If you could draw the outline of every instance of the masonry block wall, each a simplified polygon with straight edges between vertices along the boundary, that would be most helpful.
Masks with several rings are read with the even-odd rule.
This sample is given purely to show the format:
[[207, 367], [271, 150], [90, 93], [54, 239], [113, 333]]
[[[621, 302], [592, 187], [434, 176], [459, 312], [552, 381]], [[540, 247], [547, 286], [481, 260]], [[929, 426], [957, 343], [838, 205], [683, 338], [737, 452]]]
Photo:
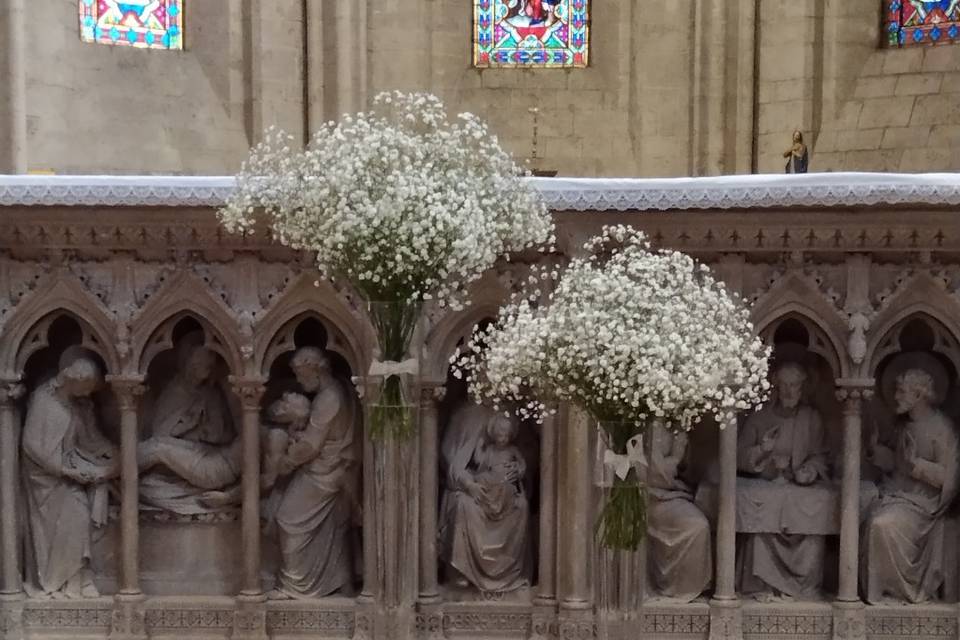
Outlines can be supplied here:
[[[185, 52], [148, 51], [80, 43], [73, 2], [27, 2], [21, 42], [25, 71], [25, 113], [15, 114], [7, 95], [0, 96], [0, 172], [18, 167], [62, 173], [234, 173], [265, 127], [281, 126], [300, 141], [322, 122], [365, 107], [376, 92], [389, 89], [428, 90], [441, 96], [452, 110], [478, 112], [519, 160], [569, 176], [676, 176], [783, 171], [783, 155], [795, 127], [803, 130], [812, 152], [811, 170], [947, 171], [960, 169], [960, 46], [882, 49], [880, 0], [827, 1], [731, 0], [721, 3], [604, 0], [593, 7], [591, 65], [585, 70], [475, 70], [471, 64], [471, 3], [460, 0], [330, 3], [296, 0], [218, 3], [187, 0]], [[15, 123], [25, 120], [27, 147], [17, 166], [9, 142]], [[0, 39], [0, 75], [10, 76], [12, 38]], [[531, 108], [538, 109], [535, 150]], [[0, 6], [0, 21], [6, 30], [8, 8]]]

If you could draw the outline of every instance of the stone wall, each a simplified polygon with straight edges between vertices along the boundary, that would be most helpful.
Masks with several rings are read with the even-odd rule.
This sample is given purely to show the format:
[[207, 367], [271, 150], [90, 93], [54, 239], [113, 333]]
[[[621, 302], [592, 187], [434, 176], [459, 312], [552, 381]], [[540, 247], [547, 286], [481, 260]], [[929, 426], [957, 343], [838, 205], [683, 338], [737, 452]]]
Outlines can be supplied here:
[[[187, 2], [185, 52], [142, 51], [79, 43], [75, 6], [65, 2], [30, 4], [22, 43], [26, 58], [28, 148], [25, 160], [28, 169], [75, 173], [233, 173], [263, 128], [277, 124], [301, 139], [304, 129], [363, 107], [376, 91], [399, 88], [436, 91], [454, 110], [472, 110], [486, 118], [507, 147], [522, 160], [532, 156], [532, 106], [540, 109], [536, 167], [572, 176], [669, 176], [782, 171], [782, 153], [794, 128], [802, 128], [813, 152], [812, 170], [953, 170], [960, 169], [957, 94], [960, 60], [956, 46], [880, 49], [880, 0], [854, 0], [842, 3], [739, 0], [708, 6], [686, 0], [662, 4], [617, 0], [597, 3], [593, 10], [591, 66], [585, 70], [554, 71], [472, 70], [469, 3], [452, 0], [327, 5], [283, 0], [268, 5], [233, 3], [226, 9], [201, 2]], [[0, 103], [0, 137], [10, 134], [13, 113]], [[14, 46], [8, 38], [0, 49]]]
[[845, 3], [775, 1], [762, 3], [759, 96], [759, 171], [776, 173], [784, 164], [779, 152], [788, 147], [792, 129], [802, 128], [813, 151], [811, 171], [952, 171], [960, 168], [960, 102], [957, 98], [960, 58], [955, 46], [886, 49], [879, 47], [880, 33], [877, 27], [881, 20], [879, 3], [868, 0], [854, 0]]

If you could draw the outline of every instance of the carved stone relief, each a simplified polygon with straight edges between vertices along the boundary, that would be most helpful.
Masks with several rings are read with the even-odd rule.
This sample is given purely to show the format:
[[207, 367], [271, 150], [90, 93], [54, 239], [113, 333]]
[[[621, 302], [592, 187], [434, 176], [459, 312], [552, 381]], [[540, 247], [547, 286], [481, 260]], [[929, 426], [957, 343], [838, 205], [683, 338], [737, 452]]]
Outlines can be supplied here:
[[31, 391], [27, 405], [22, 441], [22, 455], [27, 531], [24, 589], [33, 598], [86, 598], [99, 596], [90, 559], [90, 551], [95, 539], [103, 535], [109, 515], [109, 484], [119, 473], [117, 447], [104, 436], [100, 429], [98, 412], [92, 396], [103, 381], [101, 366], [94, 355], [76, 347], [68, 347], [60, 356], [56, 372]]
[[443, 485], [438, 526], [439, 551], [448, 587], [463, 591], [474, 590], [485, 596], [514, 592], [529, 585], [532, 577], [531, 557], [530, 505], [527, 458], [517, 445], [519, 424], [514, 420], [485, 407], [464, 403], [453, 410], [440, 445], [440, 466]]
[[871, 494], [873, 499], [865, 504], [861, 548], [861, 588], [868, 603], [898, 602], [919, 603], [943, 599], [948, 591], [956, 598], [957, 555], [949, 553], [952, 525], [948, 512], [958, 493], [960, 447], [954, 422], [942, 409], [957, 371], [949, 371], [944, 362], [929, 351], [912, 351], [894, 355], [885, 363], [879, 377], [881, 397], [874, 407], [889, 412], [869, 425], [865, 451], [877, 488]]

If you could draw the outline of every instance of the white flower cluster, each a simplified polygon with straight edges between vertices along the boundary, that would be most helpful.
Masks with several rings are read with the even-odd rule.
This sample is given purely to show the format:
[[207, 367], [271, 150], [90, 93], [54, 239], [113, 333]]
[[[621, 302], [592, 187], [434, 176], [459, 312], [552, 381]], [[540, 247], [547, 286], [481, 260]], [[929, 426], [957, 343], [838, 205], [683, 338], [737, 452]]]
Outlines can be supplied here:
[[[490, 400], [499, 408], [515, 404], [520, 417], [542, 419], [548, 400], [572, 401], [604, 421], [631, 423], [641, 427], [654, 420], [661, 420], [674, 430], [688, 430], [704, 415], [713, 414], [722, 426], [738, 412], [760, 405], [768, 393], [768, 350], [754, 333], [746, 306], [714, 279], [708, 267], [679, 252], [651, 250], [642, 233], [627, 226], [608, 227], [584, 246], [592, 255], [573, 260], [560, 276], [545, 305], [524, 297], [501, 309], [497, 322], [475, 333], [463, 352], [454, 357], [454, 374], [466, 373], [472, 392], [479, 401]], [[530, 279], [540, 287], [545, 272]]]
[[440, 306], [459, 306], [464, 286], [476, 279], [502, 255], [552, 242], [553, 222], [540, 195], [521, 178], [521, 171], [478, 117], [465, 113], [450, 121], [440, 100], [431, 95], [393, 92], [377, 95], [372, 110], [323, 125], [304, 151], [292, 150], [290, 136], [275, 130], [268, 131], [264, 141], [254, 149], [238, 177], [238, 187], [218, 216], [230, 232], [252, 232], [257, 211], [263, 209], [278, 240], [292, 248], [316, 251], [317, 264], [324, 276], [345, 276], [371, 301], [406, 300], [413, 302], [435, 299]]

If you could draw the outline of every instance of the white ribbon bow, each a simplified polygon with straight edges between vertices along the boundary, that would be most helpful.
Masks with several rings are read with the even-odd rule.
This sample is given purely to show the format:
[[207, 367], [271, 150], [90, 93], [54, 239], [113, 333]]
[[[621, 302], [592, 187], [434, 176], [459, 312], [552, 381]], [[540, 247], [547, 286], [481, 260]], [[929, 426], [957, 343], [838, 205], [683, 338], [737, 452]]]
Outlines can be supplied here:
[[639, 469], [647, 466], [647, 461], [643, 451], [643, 434], [632, 437], [627, 443], [626, 450], [626, 454], [618, 454], [609, 449], [604, 452], [603, 462], [605, 466], [610, 467], [621, 480], [625, 480], [631, 468], [635, 466]]
[[401, 362], [393, 361], [372, 361], [368, 374], [370, 377], [381, 377], [385, 379], [394, 376], [399, 376], [405, 374], [416, 376], [419, 372], [419, 363], [417, 359], [411, 358]]

